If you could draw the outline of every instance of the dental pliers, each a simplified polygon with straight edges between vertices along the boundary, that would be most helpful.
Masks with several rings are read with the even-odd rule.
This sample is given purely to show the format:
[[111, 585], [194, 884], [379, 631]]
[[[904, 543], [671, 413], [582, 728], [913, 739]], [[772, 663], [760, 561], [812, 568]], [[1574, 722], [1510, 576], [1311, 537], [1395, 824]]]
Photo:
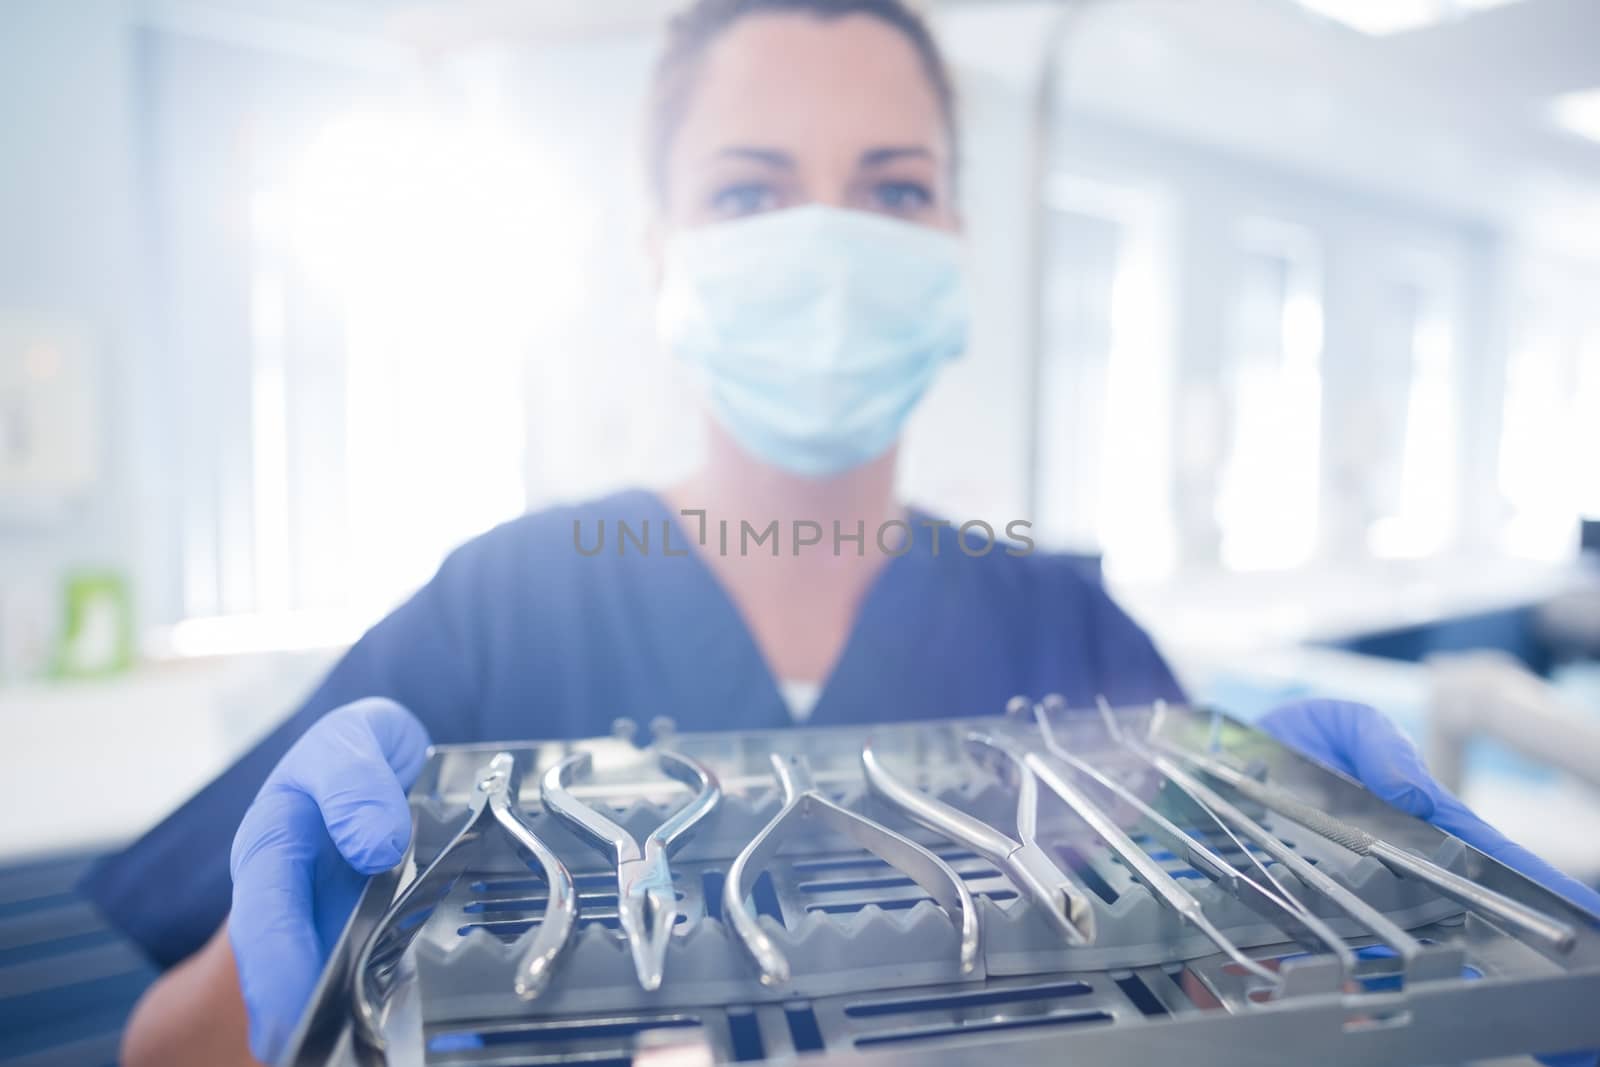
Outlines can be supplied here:
[[876, 793], [917, 822], [977, 852], [992, 863], [1041, 910], [1070, 945], [1090, 944], [1095, 938], [1094, 912], [1086, 894], [1036, 841], [1039, 787], [1033, 770], [1008, 749], [998, 754], [1013, 761], [1018, 793], [1016, 818], [1018, 841], [982, 821], [924, 793], [895, 777], [880, 763], [870, 738], [862, 749], [861, 760], [868, 784]]
[[531, 999], [544, 989], [570, 940], [579, 914], [573, 878], [557, 856], [532, 832], [516, 808], [520, 779], [512, 754], [500, 751], [479, 772], [466, 821], [440, 853], [392, 902], [363, 946], [354, 967], [353, 1010], [357, 1035], [366, 1045], [383, 1053], [387, 1047], [382, 1025], [382, 1002], [393, 986], [397, 967], [428, 915], [452, 890], [478, 851], [474, 847], [496, 823], [525, 857], [538, 863], [549, 889], [546, 910], [517, 968], [514, 989], [523, 999]]
[[960, 930], [959, 966], [962, 974], [973, 972], [978, 960], [979, 928], [971, 894], [958, 874], [932, 851], [896, 832], [831, 800], [818, 789], [804, 756], [771, 753], [771, 762], [783, 793], [783, 807], [745, 847], [728, 869], [724, 890], [723, 911], [759, 969], [763, 985], [780, 986], [790, 978], [789, 962], [762, 928], [746, 902], [758, 873], [766, 867], [781, 848], [783, 832], [815, 822], [852, 840], [910, 878], [944, 909]]
[[711, 771], [695, 760], [678, 753], [662, 750], [656, 753], [663, 772], [693, 789], [696, 795], [645, 838], [643, 846], [621, 826], [572, 794], [568, 788], [576, 777], [588, 772], [593, 762], [589, 752], [574, 752], [549, 769], [541, 781], [543, 806], [567, 822], [603, 852], [610, 854], [617, 873], [619, 922], [630, 949], [638, 981], [646, 992], [660, 988], [668, 944], [679, 913], [669, 863], [670, 853], [692, 827], [712, 812], [721, 799], [721, 787]]

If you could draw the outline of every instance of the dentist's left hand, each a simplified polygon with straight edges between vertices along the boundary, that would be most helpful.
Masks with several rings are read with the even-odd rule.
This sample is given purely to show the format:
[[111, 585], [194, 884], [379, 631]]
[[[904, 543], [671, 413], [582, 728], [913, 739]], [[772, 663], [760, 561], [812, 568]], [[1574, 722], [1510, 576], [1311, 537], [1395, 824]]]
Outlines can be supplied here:
[[1366, 705], [1334, 700], [1310, 700], [1276, 709], [1261, 719], [1258, 727], [1281, 742], [1357, 780], [1382, 799], [1402, 811], [1429, 822], [1595, 914], [1600, 916], [1600, 894], [1505, 837], [1430, 776], [1415, 745], [1383, 714]]
[[[1560, 871], [1500, 833], [1431, 777], [1413, 743], [1385, 715], [1366, 705], [1332, 700], [1310, 700], [1271, 711], [1257, 725], [1281, 742], [1322, 763], [1355, 778], [1390, 805], [1439, 827], [1596, 915], [1600, 915], [1600, 893]], [[1595, 1067], [1600, 1056], [1595, 1050], [1537, 1056], [1543, 1067]]]
[[412, 832], [406, 792], [422, 768], [430, 738], [413, 714], [389, 699], [369, 698], [340, 707], [324, 716], [298, 740], [273, 770], [240, 823], [231, 852], [233, 894], [228, 929], [249, 1021], [250, 1047], [255, 1058], [272, 1064], [281, 1056], [367, 877], [396, 866], [403, 858]]

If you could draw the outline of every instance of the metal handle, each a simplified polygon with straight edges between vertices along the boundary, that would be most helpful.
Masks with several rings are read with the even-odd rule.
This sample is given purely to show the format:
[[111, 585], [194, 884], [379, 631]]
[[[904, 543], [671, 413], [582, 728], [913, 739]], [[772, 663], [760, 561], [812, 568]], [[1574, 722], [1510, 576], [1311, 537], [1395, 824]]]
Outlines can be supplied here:
[[988, 765], [1016, 787], [1018, 796], [1016, 818], [1020, 842], [1001, 868], [1031, 899], [1040, 904], [1051, 922], [1070, 944], [1085, 944], [1095, 940], [1095, 914], [1088, 896], [1062, 867], [1037, 843], [1038, 782], [1023, 753], [1008, 742], [985, 733], [969, 732], [964, 739], [968, 751], [977, 761]]
[[1200, 782], [1171, 760], [1124, 740], [1124, 744], [1144, 758], [1179, 788], [1195, 797], [1242, 831], [1310, 888], [1335, 903], [1393, 948], [1409, 963], [1422, 953], [1422, 945], [1396, 923], [1352, 891], [1341, 885], [1227, 800]]
[[1045, 786], [1082, 818], [1133, 871], [1145, 885], [1179, 915], [1203, 933], [1227, 956], [1250, 973], [1275, 985], [1279, 983], [1279, 976], [1245, 954], [1208, 919], [1200, 902], [1140, 846], [1107, 814], [1039, 755], [1030, 752], [1025, 758], [1028, 766]]
[[624, 828], [574, 796], [567, 788], [574, 777], [589, 771], [592, 765], [592, 754], [581, 750], [570, 754], [548, 769], [541, 780], [541, 798], [544, 805], [586, 835], [596, 847], [612, 852], [615, 864], [640, 859], [641, 853], [638, 844]]
[[1443, 895], [1467, 907], [1512, 926], [1562, 952], [1570, 951], [1577, 939], [1576, 928], [1537, 909], [1481, 885], [1431, 861], [1408, 852], [1308, 804], [1283, 788], [1260, 782], [1218, 760], [1180, 751], [1178, 755], [1256, 802], [1361, 855], [1372, 855], [1398, 874], [1427, 882]]
[[439, 905], [458, 882], [474, 855], [473, 845], [480, 840], [492, 819], [541, 864], [550, 892], [544, 919], [518, 970], [515, 989], [525, 999], [534, 997], [545, 988], [577, 922], [577, 899], [570, 874], [556, 856], [528, 829], [515, 807], [520, 782], [511, 753], [497, 753], [480, 772], [465, 822], [434, 860], [400, 892], [378, 922], [357, 957], [352, 978], [352, 1004], [357, 1038], [371, 1048], [382, 1052], [388, 1049], [380, 1016], [391, 974], [425, 923], [426, 914]]
[[709, 769], [699, 762], [679, 752], [663, 750], [658, 753], [660, 766], [667, 775], [688, 786], [694, 793], [693, 798], [659, 825], [649, 836], [646, 847], [649, 851], [649, 841], [657, 842], [661, 848], [670, 854], [680, 842], [684, 834], [718, 805], [722, 795], [719, 781]]
[[523, 999], [534, 999], [545, 989], [562, 955], [570, 943], [578, 918], [578, 899], [572, 875], [558, 857], [532, 832], [514, 805], [514, 796], [501, 794], [490, 798], [491, 811], [503, 830], [539, 863], [548, 887], [547, 903], [536, 933], [519, 963], [514, 981], [514, 992]]
[[763, 985], [779, 986], [790, 980], [789, 962], [760, 925], [747, 903], [756, 874], [767, 867], [781, 846], [781, 832], [793, 823], [816, 818], [911, 878], [941, 906], [960, 927], [959, 965], [963, 974], [975, 970], [978, 961], [979, 931], [973, 899], [961, 878], [930, 850], [878, 823], [837, 804], [816, 790], [808, 762], [802, 756], [773, 754], [770, 761], [786, 796], [783, 808], [742, 850], [727, 870], [722, 910], [757, 966]]
[[966, 845], [998, 866], [1003, 866], [1012, 852], [1019, 848], [1019, 843], [985, 823], [903, 782], [886, 769], [878, 758], [872, 742], [869, 738], [862, 747], [861, 762], [866, 779], [871, 789], [915, 820], [955, 841]]
[[1574, 927], [1529, 906], [1491, 890], [1436, 864], [1380, 840], [1374, 840], [1372, 854], [1396, 871], [1431, 883], [1438, 892], [1466, 907], [1489, 915], [1545, 942], [1560, 952], [1569, 952], [1576, 944], [1577, 932]]
[[1037, 754], [1029, 753], [1026, 758], [1028, 766], [1040, 780], [1120, 856], [1147, 887], [1165, 899], [1181, 915], [1200, 908], [1199, 902], [1100, 808]]

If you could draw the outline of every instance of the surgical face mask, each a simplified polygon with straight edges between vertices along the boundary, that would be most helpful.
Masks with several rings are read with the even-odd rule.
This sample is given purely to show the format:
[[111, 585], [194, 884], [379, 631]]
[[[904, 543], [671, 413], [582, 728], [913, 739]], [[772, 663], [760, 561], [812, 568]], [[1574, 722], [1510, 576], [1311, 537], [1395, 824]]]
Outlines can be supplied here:
[[964, 350], [969, 322], [962, 244], [950, 234], [871, 214], [822, 206], [805, 206], [683, 232], [668, 244], [657, 318], [658, 333], [667, 348], [697, 372], [716, 418], [750, 454], [802, 476], [822, 477], [865, 463], [887, 451], [942, 364]]

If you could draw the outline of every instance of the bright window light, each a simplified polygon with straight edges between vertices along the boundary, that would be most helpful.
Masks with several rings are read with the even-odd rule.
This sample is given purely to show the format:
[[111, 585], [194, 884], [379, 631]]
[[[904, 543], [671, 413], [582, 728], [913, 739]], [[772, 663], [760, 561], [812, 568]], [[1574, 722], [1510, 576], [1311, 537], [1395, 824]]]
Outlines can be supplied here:
[[[1595, 321], [1587, 330], [1581, 344], [1574, 404], [1576, 413], [1575, 424], [1576, 441], [1574, 456], [1600, 456], [1600, 321]], [[1579, 511], [1583, 516], [1600, 520], [1600, 474], [1591, 467], [1579, 471]]]
[[1451, 323], [1441, 285], [1405, 285], [1394, 290], [1395, 306], [1390, 313], [1403, 320], [1392, 324], [1399, 336], [1397, 350], [1382, 353], [1387, 358], [1400, 360], [1407, 364], [1403, 437], [1399, 457], [1398, 493], [1391, 509], [1369, 525], [1368, 548], [1378, 558], [1422, 558], [1441, 550], [1449, 538], [1456, 509], [1455, 460], [1457, 433], [1453, 395], [1455, 380]]
[[1577, 545], [1578, 518], [1593, 480], [1592, 448], [1596, 437], [1590, 424], [1600, 400], [1593, 361], [1599, 324], [1589, 309], [1594, 277], [1555, 261], [1535, 261], [1519, 266], [1519, 309], [1512, 324], [1512, 345], [1507, 366], [1499, 452], [1498, 489], [1507, 509], [1502, 542], [1512, 554], [1528, 558], [1555, 560], [1570, 558]]
[[1231, 376], [1231, 439], [1215, 506], [1222, 537], [1221, 556], [1224, 566], [1235, 571], [1284, 570], [1306, 564], [1315, 552], [1319, 523], [1323, 318], [1320, 254], [1313, 235], [1301, 227], [1263, 219], [1249, 220], [1242, 235], [1241, 283], [1235, 315]]
[[[310, 147], [286, 188], [280, 190], [282, 235], [296, 262], [335, 306], [340, 326], [343, 449], [311, 473], [328, 479], [343, 507], [318, 516], [317, 552], [333, 552], [336, 545], [356, 545], [338, 568], [343, 604], [381, 610], [424, 581], [453, 546], [524, 510], [525, 366], [531, 308], [572, 283], [538, 254], [552, 234], [537, 206], [549, 202], [537, 156], [519, 139], [487, 124], [423, 113], [357, 114], [331, 123]], [[281, 401], [272, 376], [272, 345], [265, 345], [257, 372], [258, 474], [263, 484], [257, 525], [276, 532], [289, 494], [283, 493], [282, 462]]]
[[1171, 317], [1172, 209], [1167, 195], [1157, 188], [1125, 186], [1074, 175], [1052, 181], [1051, 203], [1055, 211], [1047, 362], [1041, 389], [1040, 534], [1063, 548], [1102, 548], [1107, 576], [1132, 582], [1166, 576], [1177, 562], [1177, 534], [1171, 504], [1173, 449], [1169, 413], [1175, 388]]
[[1600, 88], [1563, 94], [1553, 99], [1549, 105], [1550, 117], [1558, 126], [1575, 135], [1600, 142]]
[[1110, 324], [1111, 332], [1105, 396], [1107, 433], [1103, 437], [1098, 486], [1107, 575], [1123, 580], [1158, 578], [1171, 571], [1177, 560], [1176, 534], [1168, 491], [1173, 479], [1169, 412], [1175, 387], [1171, 334], [1171, 289], [1167, 271], [1172, 258], [1170, 213], [1163, 201], [1151, 193], [1129, 215], [1128, 239], [1111, 288]]
[[1518, 2], [1520, 0], [1296, 0], [1302, 7], [1363, 33], [1375, 36], [1385, 36], [1418, 30], [1452, 19]]
[[1449, 6], [1445, 0], [1298, 0], [1303, 7], [1344, 24], [1363, 33], [1379, 36], [1411, 31], [1430, 25], [1446, 17]]

